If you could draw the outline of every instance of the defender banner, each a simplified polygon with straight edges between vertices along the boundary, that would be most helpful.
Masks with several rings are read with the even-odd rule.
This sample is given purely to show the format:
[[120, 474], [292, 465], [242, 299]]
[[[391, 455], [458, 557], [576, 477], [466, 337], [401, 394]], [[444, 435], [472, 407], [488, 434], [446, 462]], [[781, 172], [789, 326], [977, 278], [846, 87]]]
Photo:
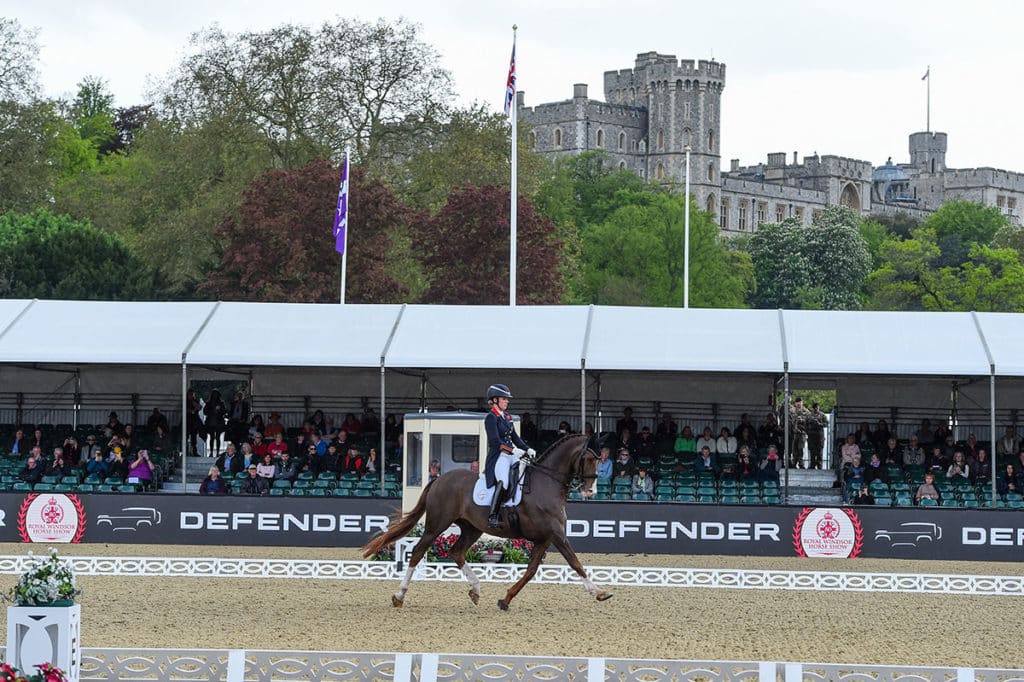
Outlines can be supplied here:
[[[1017, 561], [1024, 559], [1024, 514], [1014, 510], [967, 510], [940, 508], [880, 508], [721, 506], [673, 504], [569, 503], [566, 534], [578, 552], [773, 556], [852, 557]], [[0, 494], [0, 541], [47, 543], [75, 542], [332, 547], [358, 547], [388, 525], [389, 517], [399, 510], [398, 500], [369, 498], [214, 497], [161, 494], [116, 495], [45, 493], [15, 494]]]

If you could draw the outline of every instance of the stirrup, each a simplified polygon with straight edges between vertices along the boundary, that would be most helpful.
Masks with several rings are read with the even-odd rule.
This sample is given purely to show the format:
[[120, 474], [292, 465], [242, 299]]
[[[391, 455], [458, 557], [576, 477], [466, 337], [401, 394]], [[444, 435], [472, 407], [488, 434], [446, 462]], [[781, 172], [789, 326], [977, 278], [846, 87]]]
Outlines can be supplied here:
[[488, 516], [488, 527], [494, 529], [501, 528], [501, 522], [498, 513], [495, 513]]

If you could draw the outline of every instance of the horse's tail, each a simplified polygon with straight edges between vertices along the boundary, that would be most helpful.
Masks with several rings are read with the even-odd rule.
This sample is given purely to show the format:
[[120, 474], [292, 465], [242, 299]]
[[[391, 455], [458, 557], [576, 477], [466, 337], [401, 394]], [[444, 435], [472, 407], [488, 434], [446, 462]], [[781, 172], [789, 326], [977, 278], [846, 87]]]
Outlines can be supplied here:
[[404, 515], [398, 514], [386, 530], [382, 531], [372, 538], [362, 549], [364, 558], [374, 555], [395, 542], [396, 540], [405, 536], [411, 531], [425, 512], [427, 495], [436, 478], [427, 484], [414, 508]]

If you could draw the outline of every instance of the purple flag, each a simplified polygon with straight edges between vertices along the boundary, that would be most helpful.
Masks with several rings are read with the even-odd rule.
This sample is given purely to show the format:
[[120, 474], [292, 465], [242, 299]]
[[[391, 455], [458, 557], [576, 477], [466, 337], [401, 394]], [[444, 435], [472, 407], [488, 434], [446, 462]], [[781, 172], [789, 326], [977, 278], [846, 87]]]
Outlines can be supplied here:
[[342, 174], [333, 226], [333, 230], [336, 242], [336, 251], [341, 254], [345, 254], [348, 211], [348, 191], [349, 169], [349, 156], [347, 150], [342, 170]]

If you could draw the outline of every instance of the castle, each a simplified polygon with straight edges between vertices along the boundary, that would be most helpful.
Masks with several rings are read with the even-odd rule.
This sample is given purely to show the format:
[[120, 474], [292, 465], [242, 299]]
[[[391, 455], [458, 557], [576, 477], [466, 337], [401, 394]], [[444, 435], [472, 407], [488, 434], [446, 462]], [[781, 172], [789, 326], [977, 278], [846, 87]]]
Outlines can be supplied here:
[[991, 168], [953, 169], [946, 168], [947, 134], [940, 132], [919, 132], [909, 135], [909, 163], [874, 165], [868, 161], [830, 155], [798, 157], [795, 151], [789, 164], [785, 152], [769, 154], [765, 163], [745, 167], [733, 159], [727, 171], [721, 168], [720, 146], [721, 94], [725, 85], [726, 65], [713, 60], [677, 60], [675, 56], [651, 52], [638, 54], [634, 68], [604, 73], [604, 101], [589, 100], [587, 84], [574, 84], [573, 99], [527, 107], [523, 90], [517, 93], [518, 118], [532, 126], [531, 140], [534, 150], [545, 155], [569, 155], [603, 149], [618, 168], [631, 169], [647, 180], [682, 189], [685, 175], [685, 153], [690, 149], [690, 185], [695, 201], [713, 215], [724, 232], [735, 234], [756, 230], [759, 224], [793, 218], [809, 225], [815, 214], [830, 205], [843, 204], [865, 215], [902, 212], [922, 217], [938, 209], [946, 201], [966, 199], [998, 208], [1015, 224], [1020, 225], [1024, 198], [1024, 174]]

